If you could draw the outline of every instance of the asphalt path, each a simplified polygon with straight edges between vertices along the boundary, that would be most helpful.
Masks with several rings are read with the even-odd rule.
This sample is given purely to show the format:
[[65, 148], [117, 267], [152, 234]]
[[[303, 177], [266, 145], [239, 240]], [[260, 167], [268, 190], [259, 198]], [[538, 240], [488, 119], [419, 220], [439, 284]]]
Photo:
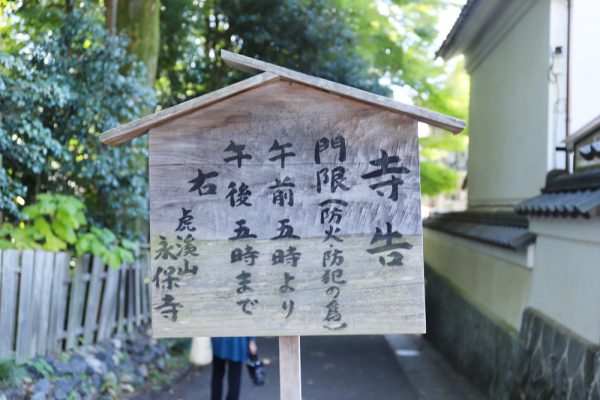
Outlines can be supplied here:
[[[303, 398], [309, 400], [372, 400], [413, 400], [419, 397], [398, 362], [394, 353], [383, 336], [322, 336], [320, 337], [301, 337]], [[264, 386], [256, 387], [250, 381], [246, 369], [242, 375], [242, 391], [241, 400], [279, 400], [278, 347], [277, 338], [258, 338], [259, 356], [266, 361], [267, 381]], [[167, 391], [138, 397], [138, 400], [148, 399], [165, 400], [199, 400], [210, 399], [210, 384], [211, 366], [195, 371], [176, 383]]]

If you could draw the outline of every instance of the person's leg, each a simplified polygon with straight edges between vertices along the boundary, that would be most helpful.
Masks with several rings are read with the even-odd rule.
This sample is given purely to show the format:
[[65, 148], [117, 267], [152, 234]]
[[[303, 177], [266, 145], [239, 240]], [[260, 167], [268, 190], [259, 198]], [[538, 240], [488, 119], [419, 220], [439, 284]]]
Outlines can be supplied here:
[[212, 366], [211, 389], [211, 400], [222, 400], [222, 385], [223, 379], [225, 372], [225, 360], [215, 356], [213, 357]]
[[228, 371], [227, 375], [228, 381], [228, 391], [227, 395], [226, 400], [239, 400], [241, 384], [242, 363], [240, 362], [228, 361], [228, 362]]

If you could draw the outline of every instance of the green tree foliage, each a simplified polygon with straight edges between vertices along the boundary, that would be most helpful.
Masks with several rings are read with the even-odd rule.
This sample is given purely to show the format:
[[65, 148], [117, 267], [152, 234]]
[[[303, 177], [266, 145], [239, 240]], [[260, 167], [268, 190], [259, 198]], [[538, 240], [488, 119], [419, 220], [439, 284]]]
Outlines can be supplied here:
[[154, 104], [153, 90], [145, 83], [144, 67], [126, 52], [126, 40], [122, 37], [110, 36], [104, 28], [103, 10], [97, 2], [83, 0], [74, 6], [69, 2], [42, 6], [36, 2], [26, 2], [27, 6], [9, 3], [3, 7], [0, 17], [0, 152], [3, 156], [0, 172], [0, 212], [6, 220], [15, 221], [20, 217], [18, 203], [30, 204], [38, 193], [49, 192], [72, 194], [83, 200], [87, 208], [88, 218], [94, 225], [110, 227], [119, 233], [132, 236], [135, 232], [126, 232], [134, 219], [147, 214], [147, 174], [144, 168], [147, 152], [144, 138], [120, 147], [110, 148], [99, 144], [98, 133], [139, 116], [142, 110]]
[[[161, 17], [161, 48], [156, 86], [161, 105], [169, 106], [211, 91], [243, 78], [244, 74], [225, 67], [218, 56], [221, 48], [255, 57], [318, 76], [381, 94], [391, 95], [389, 84], [404, 88], [415, 104], [461, 118], [466, 118], [468, 83], [461, 64], [454, 64], [449, 67], [439, 62], [434, 62], [433, 43], [438, 34], [436, 27], [439, 16], [450, 3], [445, 0], [394, 0], [382, 1], [346, 0], [172, 0], [163, 2]], [[458, 174], [444, 165], [445, 158], [438, 152], [434, 158], [428, 157], [440, 142], [427, 141], [422, 144], [423, 170], [422, 168], [423, 194], [433, 194], [455, 190], [458, 183]], [[453, 138], [447, 133], [435, 133], [443, 136], [444, 143], [454, 142], [453, 150], [438, 148], [445, 155], [452, 151], [464, 151], [465, 138]]]
[[336, 6], [333, 0], [207, 0], [203, 1], [185, 0], [164, 1], [161, 19], [161, 52], [159, 58], [159, 73], [156, 85], [162, 105], [168, 106], [216, 89], [239, 80], [247, 75], [222, 65], [219, 55], [220, 50], [225, 49], [261, 59], [308, 73], [378, 93], [389, 94], [389, 89], [379, 84], [377, 75], [355, 49], [358, 42], [357, 33], [349, 22], [353, 19], [350, 11]]
[[[155, 14], [135, 12], [135, 7], [128, 7], [127, 19], [117, 18], [118, 31], [136, 36], [128, 48], [125, 38], [107, 33], [103, 2], [88, 0], [75, 2], [71, 0], [12, 2], [0, 0], [0, 149], [3, 158], [0, 173], [0, 212], [6, 220], [17, 221], [21, 217], [18, 204], [32, 204], [38, 193], [52, 192], [76, 195], [86, 205], [90, 224], [109, 227], [120, 234], [132, 235], [132, 222], [147, 217], [146, 143], [144, 138], [115, 148], [102, 147], [97, 138], [98, 133], [124, 122], [132, 120], [153, 107], [154, 97], [145, 80], [153, 75], [151, 70], [145, 70], [127, 50], [144, 58], [158, 43]], [[219, 57], [220, 49], [228, 49], [373, 92], [391, 95], [390, 84], [404, 88], [415, 104], [462, 118], [466, 117], [466, 81], [458, 64], [451, 68], [432, 62], [437, 19], [447, 0], [171, 0], [162, 2], [160, 20], [160, 48], [155, 85], [162, 108], [228, 85], [245, 77], [243, 73], [224, 67]], [[436, 193], [456, 187], [456, 176], [443, 167], [444, 155], [454, 151], [447, 133], [442, 140], [422, 141], [423, 193]], [[121, 0], [118, 5], [160, 6], [157, 0]]]
[[25, 207], [21, 213], [26, 218], [18, 224], [4, 223], [0, 229], [0, 249], [41, 249], [49, 251], [63, 251], [68, 250], [75, 254], [80, 255], [88, 253], [101, 257], [103, 261], [115, 269], [123, 262], [132, 263], [139, 250], [138, 245], [125, 239], [120, 240], [108, 229], [89, 226], [86, 216], [86, 209], [84, 203], [72, 196], [52, 194], [38, 194], [35, 203]]

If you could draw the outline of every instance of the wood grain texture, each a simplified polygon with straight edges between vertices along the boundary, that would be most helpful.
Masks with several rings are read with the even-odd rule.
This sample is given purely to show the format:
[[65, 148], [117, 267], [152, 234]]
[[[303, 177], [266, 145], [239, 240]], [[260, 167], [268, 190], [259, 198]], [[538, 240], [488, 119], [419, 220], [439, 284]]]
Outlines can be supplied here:
[[67, 286], [66, 277], [68, 276], [70, 256], [68, 253], [56, 253], [53, 269], [52, 286], [52, 292], [50, 304], [49, 329], [48, 343], [47, 348], [48, 352], [53, 352], [62, 350], [60, 337], [64, 336], [64, 324], [66, 312], [67, 296]]
[[133, 333], [134, 321], [135, 318], [134, 313], [134, 301], [135, 303], [134, 294], [134, 271], [133, 266], [128, 266], [127, 270], [127, 330], [129, 333]]
[[141, 264], [140, 260], [136, 260], [133, 265], [134, 288], [135, 304], [135, 319], [136, 325], [140, 325], [142, 322], [142, 317], [141, 294], [141, 288], [143, 283], [141, 279]]
[[15, 311], [17, 307], [16, 298], [17, 300], [16, 270], [19, 265], [20, 252], [16, 250], [0, 250], [1, 262], [1, 283], [2, 287], [0, 293], [0, 323], [2, 334], [0, 334], [0, 358], [8, 357], [13, 351], [14, 336], [16, 315]]
[[117, 332], [122, 332], [127, 321], [126, 318], [126, 285], [127, 265], [123, 266], [125, 267], [119, 270], [119, 283], [118, 298], [117, 319]]
[[83, 311], [85, 299], [85, 283], [82, 276], [88, 271], [91, 257], [87, 254], [78, 258], [74, 270], [70, 291], [67, 327], [66, 349], [68, 350], [78, 346], [79, 331], [82, 326], [83, 316]]
[[301, 367], [300, 344], [300, 336], [281, 336], [279, 339], [279, 353], [280, 375], [280, 400], [302, 400], [301, 379]]
[[368, 103], [377, 106], [396, 112], [400, 112], [417, 120], [449, 131], [455, 133], [461, 132], [466, 127], [466, 122], [462, 120], [419, 107], [405, 104], [384, 96], [378, 95], [362, 90], [295, 71], [259, 60], [238, 54], [225, 50], [221, 50], [221, 56], [225, 63], [230, 66], [237, 69], [253, 73], [270, 72], [287, 79], [317, 88], [355, 100]]
[[[159, 337], [220, 336], [269, 336], [392, 333], [423, 333], [425, 329], [417, 121], [402, 114], [288, 81], [280, 80], [243, 93], [152, 129], [150, 133], [151, 280], [161, 270], [184, 268], [186, 258], [190, 266], [198, 266], [197, 274], [181, 275], [176, 287], [165, 284], [165, 272], [161, 273], [157, 282], [151, 282], [154, 336]], [[343, 250], [343, 283], [336, 298], [342, 317], [336, 326], [345, 325], [340, 331], [327, 326], [332, 292], [325, 293], [332, 284], [324, 284], [323, 254], [333, 249]], [[370, 254], [366, 250], [383, 243], [371, 244], [377, 228], [386, 231], [386, 222], [403, 237], [392, 242], [404, 242], [402, 266], [381, 266], [379, 258], [390, 253]], [[339, 225], [341, 242], [324, 240], [326, 227], [321, 224], [321, 203], [329, 198], [347, 202]], [[273, 203], [271, 185], [287, 176], [294, 180], [294, 206], [280, 207]], [[197, 255], [164, 260], [158, 253], [163, 239], [177, 252], [188, 232], [193, 236]], [[329, 172], [338, 167], [344, 167], [347, 190], [337, 189], [333, 194], [330, 186], [324, 184], [317, 193], [318, 172], [326, 167]], [[315, 164], [315, 144], [322, 138], [330, 139], [342, 135], [346, 142], [346, 159], [341, 161], [337, 149], [322, 151], [320, 164]], [[371, 179], [362, 178], [376, 168], [383, 151], [400, 159], [389, 167], [403, 168], [402, 172]], [[231, 207], [227, 196], [231, 182], [248, 185], [252, 193], [249, 199], [252, 206]], [[197, 191], [190, 191], [199, 169], [206, 173], [216, 171], [214, 195], [199, 195]], [[297, 267], [272, 263], [272, 256], [276, 251], [294, 246], [301, 255]], [[249, 246], [260, 252], [254, 266], [231, 262], [232, 250]], [[268, 160], [276, 153], [268, 152], [276, 139], [279, 144], [290, 143], [296, 156], [286, 160], [284, 169], [278, 161]], [[240, 169], [235, 162], [226, 163], [223, 159], [232, 154], [224, 150], [232, 142], [246, 145], [243, 151], [253, 157], [243, 160]], [[301, 239], [272, 240], [282, 219], [288, 219]], [[391, 199], [391, 187], [382, 187], [382, 197], [369, 185], [383, 182], [393, 175], [402, 179], [396, 200]], [[239, 219], [244, 219], [256, 238], [230, 242]], [[183, 208], [190, 210], [195, 231], [177, 231]], [[167, 318], [165, 296], [172, 296], [178, 304], [177, 321]], [[243, 271], [251, 273], [251, 292], [238, 293], [239, 276]], [[238, 302], [247, 298], [257, 301], [251, 315], [243, 312]], [[286, 273], [294, 275], [293, 292], [281, 293]]]
[[[36, 268], [35, 273], [40, 276], [41, 284], [37, 287], [39, 291], [35, 297], [38, 299], [37, 306], [39, 309], [39, 318], [37, 338], [37, 347], [36, 354], [45, 355], [47, 351], [50, 333], [50, 312], [53, 277], [55, 258], [55, 253], [45, 252], [41, 252], [40, 257], [43, 263], [36, 262]], [[36, 258], [37, 261], [37, 253]]]
[[104, 263], [100, 257], [94, 257], [92, 263], [92, 267], [89, 284], [89, 289], [85, 301], [87, 302], [84, 320], [84, 325], [83, 344], [91, 344], [94, 340], [94, 335], [98, 327], [97, 322], [98, 318], [97, 317], [100, 304], [100, 296], [102, 283], [100, 275], [104, 267]]
[[240, 93], [279, 79], [277, 75], [267, 72], [228, 86], [169, 108], [160, 111], [143, 118], [128, 123], [112, 129], [101, 134], [100, 141], [104, 144], [114, 146], [130, 140], [146, 133], [153, 127], [167, 122], [199, 109], [223, 100]]
[[27, 250], [22, 252], [21, 271], [19, 285], [19, 294], [17, 323], [16, 348], [15, 358], [17, 363], [21, 363], [31, 357], [35, 352], [36, 341], [31, 339], [34, 335], [33, 327], [34, 319], [31, 314], [32, 310], [33, 292], [32, 292], [34, 273], [35, 252], [31, 250]]
[[109, 337], [112, 332], [112, 328], [114, 323], [116, 306], [118, 298], [118, 294], [117, 292], [118, 286], [119, 270], [109, 267], [108, 266], [107, 273], [105, 280], [104, 289], [100, 312], [100, 318], [97, 336], [97, 340], [101, 340]]

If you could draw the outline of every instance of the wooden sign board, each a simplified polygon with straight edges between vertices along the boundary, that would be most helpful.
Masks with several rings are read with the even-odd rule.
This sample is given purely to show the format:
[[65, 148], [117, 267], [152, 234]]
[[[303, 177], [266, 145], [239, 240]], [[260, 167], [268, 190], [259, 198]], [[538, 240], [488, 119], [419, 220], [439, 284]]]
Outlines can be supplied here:
[[298, 353], [298, 335], [421, 333], [425, 331], [424, 293], [417, 122], [423, 122], [458, 133], [466, 126], [463, 121], [377, 95], [222, 50], [223, 61], [234, 67], [261, 74], [103, 133], [100, 141], [113, 146], [149, 132], [150, 164], [150, 187], [153, 335], [159, 337], [224, 336], [285, 336]]
[[239, 94], [152, 129], [149, 133], [153, 330], [156, 337], [222, 336], [265, 336], [394, 333], [423, 333], [425, 326], [417, 123], [413, 118], [285, 80], [279, 80]]

